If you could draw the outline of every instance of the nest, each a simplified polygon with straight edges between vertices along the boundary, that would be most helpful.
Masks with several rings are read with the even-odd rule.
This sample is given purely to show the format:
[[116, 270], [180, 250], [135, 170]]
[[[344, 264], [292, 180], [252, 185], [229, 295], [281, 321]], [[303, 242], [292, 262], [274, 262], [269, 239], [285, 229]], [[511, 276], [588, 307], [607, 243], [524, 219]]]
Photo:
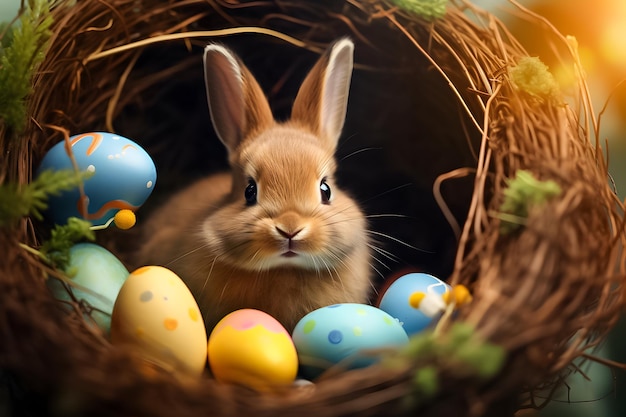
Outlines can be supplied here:
[[[514, 86], [508, 71], [528, 54], [498, 19], [466, 2], [451, 2], [444, 17], [426, 20], [388, 1], [363, 0], [331, 1], [140, 0], [57, 1], [53, 8], [52, 37], [28, 98], [29, 123], [23, 135], [0, 126], [2, 182], [27, 183], [46, 150], [62, 139], [64, 130], [73, 134], [101, 129], [118, 132], [142, 144], [153, 155], [159, 170], [159, 194], [152, 197], [145, 210], [193, 178], [225, 167], [225, 154], [211, 130], [204, 92], [200, 54], [205, 43], [218, 39], [236, 50], [265, 88], [276, 115], [285, 116], [302, 77], [326, 45], [341, 36], [350, 36], [356, 43], [356, 64], [343, 143], [340, 149], [340, 178], [370, 214], [391, 213], [399, 217], [372, 216], [372, 229], [392, 237], [381, 244], [400, 260], [386, 263], [393, 269], [416, 266], [471, 289], [473, 301], [453, 318], [471, 324], [480, 337], [506, 350], [506, 360], [499, 372], [487, 378], [441, 358], [425, 355], [392, 367], [380, 365], [338, 373], [318, 383], [312, 391], [295, 390], [267, 396], [207, 379], [181, 382], [162, 370], [138, 367], [129, 353], [118, 349], [85, 322], [79, 303], [69, 315], [45, 289], [49, 267], [19, 244], [37, 247], [47, 231], [31, 218], [0, 231], [0, 359], [3, 393], [13, 411], [45, 415], [223, 416], [254, 415], [342, 416], [347, 415], [511, 415], [522, 407], [538, 406], [534, 392], [553, 388], [610, 330], [622, 309], [624, 287], [623, 208], [611, 186], [606, 159], [598, 143], [599, 121], [592, 111], [573, 42], [558, 34], [546, 21], [517, 5], [517, 10], [548, 38], [559, 60], [576, 68], [579, 82], [568, 102], [541, 97]], [[529, 212], [514, 232], [502, 233], [506, 217], [500, 212], [511, 181], [523, 169], [539, 180], [556, 182], [562, 193]], [[428, 366], [439, 376], [438, 389], [428, 395], [416, 388], [416, 372]], [[105, 233], [101, 239], [124, 256], [127, 239]]]

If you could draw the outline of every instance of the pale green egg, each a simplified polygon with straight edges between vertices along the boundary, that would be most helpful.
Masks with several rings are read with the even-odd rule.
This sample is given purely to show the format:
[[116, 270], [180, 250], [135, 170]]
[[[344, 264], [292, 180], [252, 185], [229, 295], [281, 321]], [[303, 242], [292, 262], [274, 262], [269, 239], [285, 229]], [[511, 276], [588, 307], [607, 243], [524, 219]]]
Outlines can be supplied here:
[[[70, 250], [70, 262], [65, 272], [76, 286], [71, 286], [71, 290], [74, 296], [78, 301], [82, 300], [93, 308], [90, 315], [95, 322], [107, 335], [110, 331], [111, 315], [116, 298], [123, 284], [129, 276], [129, 272], [117, 257], [107, 250], [98, 245], [90, 243], [80, 243], [73, 246]], [[58, 300], [68, 301], [72, 299], [66, 288], [58, 279], [50, 278], [47, 285]]]

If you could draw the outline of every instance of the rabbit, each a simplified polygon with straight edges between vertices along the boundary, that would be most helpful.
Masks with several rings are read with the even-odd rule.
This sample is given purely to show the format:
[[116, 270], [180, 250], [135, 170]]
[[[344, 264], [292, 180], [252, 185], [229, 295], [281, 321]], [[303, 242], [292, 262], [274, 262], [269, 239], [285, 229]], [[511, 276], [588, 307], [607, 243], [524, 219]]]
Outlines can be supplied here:
[[317, 308], [338, 303], [367, 303], [372, 289], [370, 259], [371, 255], [365, 216], [355, 201], [339, 189], [334, 178], [336, 163], [334, 155], [344, 122], [352, 73], [354, 43], [346, 37], [335, 42], [317, 62], [305, 78], [295, 99], [290, 120], [279, 124], [274, 119], [268, 101], [255, 78], [235, 54], [221, 44], [208, 44], [204, 51], [205, 82], [210, 113], [215, 131], [227, 150], [231, 171], [204, 178], [178, 193], [156, 211], [146, 223], [145, 245], [139, 250], [138, 261], [144, 265], [161, 264], [175, 271], [188, 286], [197, 301], [208, 331], [227, 314], [237, 309], [252, 308], [267, 312], [290, 332], [302, 317]]

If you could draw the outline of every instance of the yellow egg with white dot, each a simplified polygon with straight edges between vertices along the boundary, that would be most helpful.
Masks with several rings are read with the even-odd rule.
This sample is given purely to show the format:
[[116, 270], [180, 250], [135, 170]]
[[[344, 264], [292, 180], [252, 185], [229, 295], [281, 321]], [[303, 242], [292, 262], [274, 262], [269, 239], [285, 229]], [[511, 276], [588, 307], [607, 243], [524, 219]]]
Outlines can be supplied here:
[[111, 323], [111, 342], [116, 345], [130, 347], [141, 356], [170, 370], [196, 376], [202, 374], [206, 364], [207, 335], [201, 313], [193, 296], [182, 280], [173, 272], [166, 268], [158, 266], [146, 266], [132, 272], [120, 290], [113, 308]]

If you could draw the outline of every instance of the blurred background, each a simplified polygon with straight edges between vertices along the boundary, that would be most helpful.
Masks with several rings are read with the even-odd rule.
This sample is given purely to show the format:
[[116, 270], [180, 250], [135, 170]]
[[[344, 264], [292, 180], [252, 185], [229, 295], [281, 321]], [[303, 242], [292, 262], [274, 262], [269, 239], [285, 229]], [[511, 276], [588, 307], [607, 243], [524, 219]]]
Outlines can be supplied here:
[[[519, 0], [520, 4], [544, 16], [563, 34], [575, 36], [579, 45], [579, 52], [587, 77], [596, 114], [605, 106], [607, 99], [612, 97], [602, 117], [601, 142], [607, 144], [610, 156], [610, 170], [615, 180], [618, 194], [623, 201], [626, 196], [626, 82], [622, 82], [626, 77], [626, 0], [597, 0], [593, 2], [586, 0]], [[573, 372], [548, 406], [539, 412], [531, 411], [521, 414], [548, 417], [568, 416], [573, 417], [617, 417], [626, 416], [626, 372], [590, 362], [582, 365], [581, 372]], [[487, 9], [504, 20], [508, 28], [527, 49], [531, 56], [538, 56], [547, 64], [565, 89], [572, 81], [570, 71], [549, 60], [552, 54], [540, 30], [528, 30], [527, 23], [516, 17], [515, 6], [506, 0], [475, 0], [474, 3]], [[599, 351], [592, 353], [607, 358], [626, 363], [626, 319], [622, 321]], [[17, 14], [21, 0], [0, 0], [0, 21], [9, 21]]]

